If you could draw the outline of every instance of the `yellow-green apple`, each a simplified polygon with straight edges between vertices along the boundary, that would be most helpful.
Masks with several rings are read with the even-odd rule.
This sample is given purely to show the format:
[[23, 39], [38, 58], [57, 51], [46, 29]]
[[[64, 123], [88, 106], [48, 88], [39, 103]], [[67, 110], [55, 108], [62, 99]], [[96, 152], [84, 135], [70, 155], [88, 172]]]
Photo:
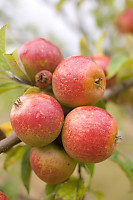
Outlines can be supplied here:
[[64, 150], [64, 149], [54, 144], [50, 144], [44, 147], [38, 148], [33, 147], [31, 150], [30, 156], [30, 160], [31, 166], [33, 170], [40, 179], [47, 183], [52, 184], [57, 184], [63, 182], [70, 177], [74, 170], [76, 166], [76, 161], [69, 157], [69, 156]]

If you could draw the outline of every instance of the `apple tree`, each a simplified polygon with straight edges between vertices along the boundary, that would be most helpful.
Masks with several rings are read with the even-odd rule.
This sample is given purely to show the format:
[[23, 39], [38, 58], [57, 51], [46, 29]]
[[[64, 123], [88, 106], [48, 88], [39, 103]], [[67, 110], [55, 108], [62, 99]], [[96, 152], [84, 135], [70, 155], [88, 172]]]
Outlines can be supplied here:
[[[106, 0], [95, 1], [91, 14], [96, 24], [96, 30], [100, 32], [100, 36], [96, 39], [92, 37], [93, 33], [84, 26], [83, 19], [80, 15], [80, 9], [88, 3], [86, 0], [80, 0], [73, 3], [76, 10], [78, 22], [75, 26], [81, 33], [81, 37], [79, 43], [79, 54], [65, 58], [59, 47], [46, 39], [39, 37], [24, 43], [17, 49], [8, 54], [5, 48], [5, 35], [7, 24], [3, 25], [0, 30], [0, 94], [11, 92], [16, 89], [20, 91], [20, 95], [16, 94], [16, 99], [12, 104], [12, 108], [10, 112], [10, 121], [0, 125], [0, 152], [4, 157], [4, 163], [0, 170], [7, 170], [17, 163], [20, 169], [21, 179], [27, 193], [30, 193], [31, 187], [30, 181], [32, 176], [32, 172], [36, 173], [36, 178], [42, 180], [45, 184], [44, 192], [40, 200], [84, 200], [91, 199], [104, 200], [104, 192], [93, 188], [93, 180], [96, 166], [107, 159], [116, 164], [123, 172], [126, 176], [130, 184], [131, 192], [133, 189], [133, 159], [124, 154], [119, 149], [119, 143], [124, 143], [124, 138], [120, 131], [115, 117], [110, 114], [108, 110], [108, 103], [113, 102], [117, 108], [120, 103], [122, 106], [129, 105], [131, 109], [133, 105], [133, 4], [132, 0], [125, 0], [123, 4], [123, 11], [120, 11], [115, 0], [104, 1]], [[63, 7], [69, 1], [61, 0], [55, 4], [55, 8], [59, 13], [63, 13]], [[0, 199], [7, 199], [6, 195], [12, 200], [18, 197], [10, 196], [4, 187], [0, 193]], [[67, 17], [62, 14], [65, 21]], [[129, 148], [129, 154], [131, 153]]]

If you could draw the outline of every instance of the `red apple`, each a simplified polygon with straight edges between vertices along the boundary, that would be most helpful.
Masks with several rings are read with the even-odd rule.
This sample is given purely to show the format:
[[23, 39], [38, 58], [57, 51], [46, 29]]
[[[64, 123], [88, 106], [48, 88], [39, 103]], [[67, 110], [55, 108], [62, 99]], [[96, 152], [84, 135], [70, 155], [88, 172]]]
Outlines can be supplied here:
[[117, 17], [116, 21], [116, 25], [120, 33], [133, 33], [133, 9], [129, 9], [124, 11]]
[[50, 143], [56, 139], [60, 133], [63, 124], [64, 116], [62, 109], [59, 103], [52, 97], [48, 95], [41, 93], [31, 93], [23, 96], [17, 99], [12, 108], [10, 116], [12, 127], [15, 132], [20, 139], [21, 140], [27, 144], [31, 146], [35, 146], [39, 147], [44, 146]]
[[18, 53], [21, 60], [29, 77], [34, 84], [35, 80], [35, 75], [42, 70], [47, 70], [53, 73], [56, 67], [61, 61], [63, 58], [63, 57], [58, 47], [53, 44], [42, 38], [38, 38], [36, 39], [25, 43], [18, 49]]
[[105, 76], [102, 69], [95, 62], [88, 58], [83, 56], [74, 56], [63, 60], [57, 67], [54, 72], [53, 74], [52, 83], [53, 91], [57, 99], [62, 103], [67, 106], [71, 107], [75, 107], [83, 105], [91, 104], [91, 105], [96, 103], [97, 101], [101, 99], [104, 93], [106, 84]]
[[[101, 67], [105, 74], [106, 77], [107, 73], [107, 68], [110, 63], [110, 58], [104, 55], [104, 54], [101, 54], [91, 57], [96, 63], [98, 65]], [[110, 87], [115, 84], [116, 80], [116, 76], [111, 77], [113, 78], [107, 79], [106, 80], [106, 86], [109, 87]]]
[[39, 72], [35, 75], [35, 77], [36, 84], [39, 88], [43, 89], [47, 89], [51, 84], [52, 86], [52, 73], [51, 72], [46, 70], [43, 70]]
[[40, 148], [32, 148], [30, 155], [30, 160], [31, 166], [33, 170], [40, 179], [47, 183], [52, 184], [57, 184], [62, 182], [69, 178], [73, 172], [76, 166], [76, 161], [69, 157], [67, 153], [62, 148], [57, 146], [54, 144], [50, 144], [50, 145]]
[[8, 200], [8, 197], [7, 199], [6, 195], [1, 192], [0, 193], [0, 200]]
[[97, 107], [91, 106], [82, 106], [84, 107], [79, 107], [72, 110], [66, 117], [63, 128], [62, 135], [62, 139], [64, 148], [69, 155], [71, 157], [78, 161], [85, 163], [97, 163], [103, 161], [109, 157], [111, 156], [114, 151], [116, 146], [117, 136], [117, 124], [115, 120], [109, 113], [102, 109]]

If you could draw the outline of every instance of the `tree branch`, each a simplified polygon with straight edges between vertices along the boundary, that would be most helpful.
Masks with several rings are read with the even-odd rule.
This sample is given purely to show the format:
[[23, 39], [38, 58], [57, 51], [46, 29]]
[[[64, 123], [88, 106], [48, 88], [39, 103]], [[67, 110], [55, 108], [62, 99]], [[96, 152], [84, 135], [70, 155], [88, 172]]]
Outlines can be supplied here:
[[20, 142], [21, 142], [21, 141], [14, 132], [11, 134], [6, 138], [0, 141], [0, 153], [6, 152], [7, 151], [14, 146]]
[[105, 103], [113, 97], [118, 95], [125, 90], [133, 86], [133, 78], [129, 78], [131, 79], [127, 79], [120, 83], [115, 84], [115, 85], [108, 89], [106, 89], [104, 95], [102, 99]]

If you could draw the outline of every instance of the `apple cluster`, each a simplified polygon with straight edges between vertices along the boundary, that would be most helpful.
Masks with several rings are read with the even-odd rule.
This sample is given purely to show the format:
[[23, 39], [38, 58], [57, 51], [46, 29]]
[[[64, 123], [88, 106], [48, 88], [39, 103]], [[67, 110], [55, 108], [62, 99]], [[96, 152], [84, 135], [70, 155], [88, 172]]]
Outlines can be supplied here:
[[[25, 94], [17, 99], [12, 108], [10, 115], [11, 122], [13, 129], [21, 141], [32, 147], [30, 154], [30, 161], [32, 169], [37, 175], [41, 179], [45, 182], [51, 184], [57, 184], [62, 182], [69, 178], [73, 172], [78, 162], [87, 163], [97, 163], [103, 161], [112, 155], [115, 149], [117, 142], [117, 124], [114, 118], [106, 111], [98, 107], [94, 106], [103, 96], [106, 86], [106, 71], [105, 69], [109, 62], [109, 58], [104, 55], [90, 58], [82, 56], [74, 56], [64, 59], [58, 47], [42, 38], [38, 38], [34, 40], [23, 44], [18, 50], [20, 58], [24, 66], [26, 72], [32, 82], [42, 89], [40, 93], [33, 93]], [[101, 59], [102, 64], [98, 63]]]

